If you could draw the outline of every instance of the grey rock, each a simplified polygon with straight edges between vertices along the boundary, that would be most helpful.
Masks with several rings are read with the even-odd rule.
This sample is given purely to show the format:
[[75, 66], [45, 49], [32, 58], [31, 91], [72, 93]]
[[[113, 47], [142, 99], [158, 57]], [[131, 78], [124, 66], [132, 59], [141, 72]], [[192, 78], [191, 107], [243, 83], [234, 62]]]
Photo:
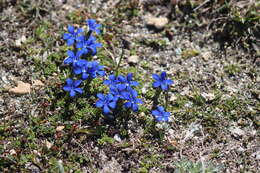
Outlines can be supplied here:
[[111, 160], [106, 162], [106, 163], [100, 171], [100, 173], [120, 173], [122, 172], [122, 168], [121, 165], [117, 162], [118, 161], [114, 159], [116, 158], [112, 158]]
[[245, 135], [245, 132], [239, 128], [237, 127], [233, 127], [229, 128], [229, 130], [233, 136], [237, 137], [241, 137]]

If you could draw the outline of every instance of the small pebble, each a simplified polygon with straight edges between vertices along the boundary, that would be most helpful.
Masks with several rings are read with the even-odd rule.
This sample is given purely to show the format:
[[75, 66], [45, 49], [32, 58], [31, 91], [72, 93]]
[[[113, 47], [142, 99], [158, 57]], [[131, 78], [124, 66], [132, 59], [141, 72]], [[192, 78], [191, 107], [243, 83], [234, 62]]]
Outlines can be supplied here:
[[161, 30], [159, 29], [163, 29], [168, 22], [168, 19], [165, 17], [158, 17], [148, 16], [150, 17], [146, 17], [146, 24], [149, 26], [154, 26], [155, 28]]
[[137, 64], [140, 60], [140, 58], [138, 56], [134, 55], [133, 56], [129, 56], [127, 60], [129, 64]]

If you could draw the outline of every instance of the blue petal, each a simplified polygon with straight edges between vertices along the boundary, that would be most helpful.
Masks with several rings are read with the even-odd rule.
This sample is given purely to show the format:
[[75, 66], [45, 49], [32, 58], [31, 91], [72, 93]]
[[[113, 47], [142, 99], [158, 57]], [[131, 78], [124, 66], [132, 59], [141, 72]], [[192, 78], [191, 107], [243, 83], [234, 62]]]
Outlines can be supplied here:
[[75, 88], [79, 86], [81, 84], [82, 80], [77, 80], [75, 81], [74, 81], [73, 85]]
[[170, 117], [170, 112], [165, 112], [164, 115], [166, 117]]
[[101, 76], [105, 76], [105, 71], [98, 71], [98, 74]]
[[64, 64], [71, 64], [73, 61], [74, 60], [70, 57], [69, 57], [64, 60]]
[[69, 57], [74, 58], [75, 56], [73, 51], [69, 50], [68, 49], [67, 53]]
[[159, 75], [155, 74], [152, 75], [152, 76], [154, 80], [160, 80], [160, 79]]
[[108, 94], [107, 97], [109, 101], [113, 101], [114, 99], [113, 95], [112, 94]]
[[173, 83], [173, 81], [171, 80], [167, 80], [164, 82], [168, 85], [174, 84]]
[[125, 89], [126, 89], [126, 85], [124, 84], [119, 84], [118, 83], [117, 88], [121, 91]]
[[166, 84], [162, 83], [161, 84], [161, 89], [165, 91], [168, 90], [168, 86]]
[[73, 33], [74, 33], [74, 27], [70, 25], [68, 25], [68, 32]]
[[131, 81], [130, 84], [132, 86], [138, 86], [139, 84], [139, 83], [135, 81]]
[[74, 90], [70, 90], [70, 96], [73, 97], [77, 94], [76, 93]]
[[125, 108], [130, 108], [132, 104], [130, 103], [132, 102], [127, 102], [124, 104]]
[[80, 57], [83, 53], [83, 52], [79, 50], [79, 51], [76, 52], [76, 57], [79, 58], [80, 58]]
[[160, 116], [160, 112], [157, 110], [152, 110], [152, 115], [156, 116]]
[[92, 45], [87, 47], [91, 50], [92, 53], [92, 56], [96, 55], [97, 51], [96, 47]]
[[157, 109], [158, 110], [161, 112], [164, 112], [164, 107], [162, 106], [158, 106]]
[[108, 106], [106, 105], [104, 105], [103, 110], [104, 113], [107, 114], [111, 111], [110, 110]]
[[82, 73], [82, 79], [85, 80], [89, 77], [89, 74], [85, 73]]
[[132, 109], [134, 112], [138, 111], [138, 105], [136, 104], [132, 104]]
[[103, 94], [99, 93], [98, 92], [97, 97], [101, 100], [105, 100], [105, 96]]
[[136, 101], [136, 103], [138, 103], [142, 104], [143, 103], [141, 99], [137, 98]]
[[74, 39], [68, 39], [67, 41], [67, 45], [70, 46], [74, 44]]
[[162, 117], [160, 115], [159, 117], [155, 117], [157, 121], [162, 121]]
[[95, 106], [100, 108], [104, 106], [103, 101], [99, 100], [98, 100], [95, 105], [97, 105]]
[[82, 48], [83, 46], [83, 42], [80, 42], [76, 43], [76, 48]]
[[83, 93], [83, 89], [81, 88], [75, 88], [74, 90], [79, 93], [82, 94]]
[[132, 89], [131, 92], [131, 93], [134, 98], [138, 96], [136, 95], [138, 95], [136, 90]]
[[112, 83], [108, 80], [104, 80], [103, 84], [106, 85], [110, 85]]
[[132, 80], [133, 74], [134, 73], [128, 73], [127, 76], [127, 80], [130, 81]]
[[68, 86], [72, 86], [73, 84], [73, 80], [71, 78], [67, 78], [69, 79], [66, 79], [66, 82]]
[[63, 87], [63, 90], [68, 91], [72, 90], [71, 89], [71, 87], [67, 85]]
[[116, 102], [110, 102], [109, 104], [109, 108], [110, 107], [114, 109], [116, 106]]
[[71, 38], [71, 34], [65, 33], [63, 35], [63, 39], [66, 40]]
[[155, 81], [153, 84], [153, 87], [157, 88], [158, 87], [159, 87], [161, 83], [159, 81]]
[[163, 71], [161, 74], [161, 79], [163, 79], [163, 81], [166, 77], [166, 72]]
[[82, 73], [82, 71], [81, 67], [76, 66], [76, 67], [73, 68], [73, 70], [74, 74], [78, 75], [78, 74]]
[[79, 34], [85, 30], [82, 28], [78, 28], [77, 30], [77, 34]]
[[167, 121], [169, 121], [169, 118], [167, 117], [162, 117], [161, 121], [169, 122]]

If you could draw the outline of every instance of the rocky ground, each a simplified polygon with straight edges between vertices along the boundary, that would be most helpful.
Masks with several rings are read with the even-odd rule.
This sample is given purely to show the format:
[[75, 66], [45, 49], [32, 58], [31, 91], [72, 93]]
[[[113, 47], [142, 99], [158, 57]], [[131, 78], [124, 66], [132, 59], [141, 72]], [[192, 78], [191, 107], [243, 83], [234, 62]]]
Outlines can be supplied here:
[[[259, 4], [255, 1], [230, 1], [226, 2], [196, 1], [189, 2], [160, 0], [100, 0], [86, 1], [74, 0], [60, 1], [14, 0], [10, 1], [2, 0], [0, 4], [0, 75], [0, 172], [145, 172], [259, 172], [260, 154], [259, 138], [260, 106], [260, 69], [259, 14]], [[121, 73], [133, 72], [140, 85], [139, 91], [144, 103], [138, 113], [131, 113], [131, 117], [126, 121], [119, 118], [114, 122], [107, 122], [97, 109], [90, 106], [94, 99], [82, 99], [76, 104], [66, 102], [62, 88], [67, 72], [62, 63], [66, 55], [67, 48], [61, 36], [65, 32], [68, 24], [82, 26], [87, 18], [93, 18], [103, 25], [103, 32], [99, 39], [103, 46], [95, 58], [105, 65], [108, 73], [113, 69], [113, 62], [118, 62], [123, 49], [124, 52], [121, 67]], [[153, 120], [150, 113], [154, 91], [151, 87], [151, 74], [166, 71], [175, 82], [169, 93], [169, 110], [172, 115], [170, 123], [153, 125]], [[160, 135], [160, 126], [166, 126], [165, 135]], [[99, 89], [102, 82], [98, 81], [92, 85]]]

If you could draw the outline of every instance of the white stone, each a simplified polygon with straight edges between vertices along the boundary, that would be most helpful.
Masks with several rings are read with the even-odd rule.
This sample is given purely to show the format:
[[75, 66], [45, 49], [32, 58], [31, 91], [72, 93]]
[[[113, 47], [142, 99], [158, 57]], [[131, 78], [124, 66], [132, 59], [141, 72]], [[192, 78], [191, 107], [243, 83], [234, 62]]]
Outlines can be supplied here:
[[23, 45], [21, 44], [24, 43], [26, 40], [26, 38], [23, 34], [21, 37], [22, 38], [20, 38], [15, 41], [15, 45], [19, 47], [19, 46]]
[[119, 135], [120, 134], [116, 134], [115, 133], [114, 138], [117, 142], [121, 142], [122, 141]]
[[202, 58], [206, 61], [208, 61], [211, 56], [212, 56], [211, 53], [212, 52], [207, 51], [209, 52], [206, 52], [202, 53]]
[[201, 92], [201, 96], [207, 101], [211, 101], [215, 99], [215, 95], [212, 93], [207, 93], [203, 92], [202, 94]]
[[134, 55], [133, 56], [129, 56], [127, 59], [128, 63], [133, 64], [137, 64], [140, 60], [140, 58], [138, 56]]
[[56, 132], [57, 130], [58, 132], [63, 130], [65, 127], [66, 126], [57, 126], [56, 128]]
[[245, 135], [245, 132], [239, 128], [237, 127], [231, 127], [230, 129], [229, 127], [229, 131], [232, 132], [230, 133], [236, 137], [241, 137]]

